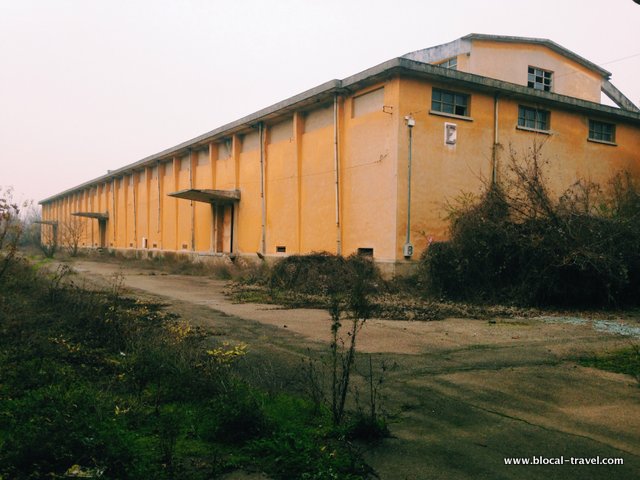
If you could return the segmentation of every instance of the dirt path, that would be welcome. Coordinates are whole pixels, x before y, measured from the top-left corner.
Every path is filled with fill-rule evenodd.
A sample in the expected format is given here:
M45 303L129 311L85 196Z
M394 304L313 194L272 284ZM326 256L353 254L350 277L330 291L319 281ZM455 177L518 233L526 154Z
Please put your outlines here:
M369 460L383 480L446 479L640 479L640 388L633 378L582 367L574 362L579 356L625 346L638 339L603 333L594 328L594 322L534 320L499 320L495 323L478 320L449 319L436 322L369 320L359 336L359 351L370 353L375 362L398 365L386 374L386 407L392 416L392 437L366 453ZM271 305L233 304L222 292L226 282L199 277L170 275L106 263L81 261L72 264L84 279L104 282L119 271L125 286L141 296L160 297L184 318L207 327L226 340L248 342L260 371L254 374L271 387L285 386L299 377L300 357L321 355L329 340L328 314L321 310L281 310ZM625 465L505 465L504 457L552 457L596 458L622 458ZM640 326L637 321L626 320L632 330Z

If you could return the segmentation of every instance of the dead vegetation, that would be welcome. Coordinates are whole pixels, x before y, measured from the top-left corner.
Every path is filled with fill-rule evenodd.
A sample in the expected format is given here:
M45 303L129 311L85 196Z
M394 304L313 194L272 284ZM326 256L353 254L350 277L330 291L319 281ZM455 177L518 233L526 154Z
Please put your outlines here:
M630 173L617 173L605 187L582 178L555 198L546 176L546 164L540 145L535 145L522 155L512 151L506 174L500 183L492 183L476 201L465 201L454 206L451 213L451 237L449 241L432 244L423 257L419 279L431 294L459 301L486 303L503 303L527 306L590 308L637 306L640 292L640 189Z

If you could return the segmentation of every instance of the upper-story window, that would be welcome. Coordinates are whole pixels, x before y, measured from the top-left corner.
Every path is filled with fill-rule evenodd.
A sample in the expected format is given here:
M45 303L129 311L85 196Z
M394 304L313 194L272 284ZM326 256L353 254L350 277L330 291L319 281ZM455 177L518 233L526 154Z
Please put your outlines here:
M528 81L527 86L535 89L550 92L552 85L552 72L548 71L536 67L528 66Z
M589 119L589 134L588 138L591 140L613 143L615 142L615 125L610 123L603 122Z
M457 57L453 57L439 63L436 63L437 66L454 70L457 70Z
M525 128L545 131L549 131L549 124L550 112L545 110L538 109L519 105L518 122L518 126Z
M434 88L432 92L432 102L431 109L434 111L463 116L468 116L469 112L469 95L447 91L436 89Z

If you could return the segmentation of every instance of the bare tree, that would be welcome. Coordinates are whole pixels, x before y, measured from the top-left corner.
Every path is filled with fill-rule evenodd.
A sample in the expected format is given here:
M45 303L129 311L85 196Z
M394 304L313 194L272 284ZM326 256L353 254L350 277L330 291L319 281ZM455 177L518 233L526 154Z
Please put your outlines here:
M86 228L85 220L75 217L71 217L60 224L60 234L62 243L72 257L77 256L79 249L80 243L84 236Z
M20 220L20 207L13 199L13 192L11 188L5 189L3 192L0 187L0 277L2 277L16 256L18 244L22 233L22 224Z
M57 250L58 244L58 225L56 221L49 222L41 221L42 227L43 227L40 233L40 247L44 255L48 258L52 258L55 254Z

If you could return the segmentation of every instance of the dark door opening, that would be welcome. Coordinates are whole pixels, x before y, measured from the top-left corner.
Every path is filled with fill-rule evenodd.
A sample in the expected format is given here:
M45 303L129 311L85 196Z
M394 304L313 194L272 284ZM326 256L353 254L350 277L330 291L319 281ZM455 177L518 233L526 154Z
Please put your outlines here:
M214 204L212 208L214 219L213 225L214 225L213 243L214 251L218 253L233 253L234 233L234 204Z
M99 232L99 248L105 248L106 246L106 220L102 220L100 219L98 220Z

